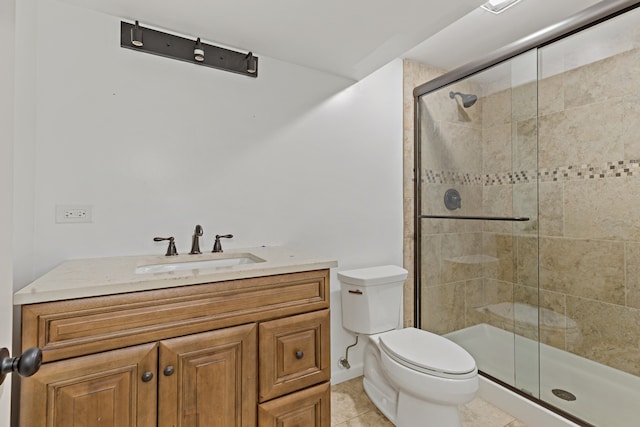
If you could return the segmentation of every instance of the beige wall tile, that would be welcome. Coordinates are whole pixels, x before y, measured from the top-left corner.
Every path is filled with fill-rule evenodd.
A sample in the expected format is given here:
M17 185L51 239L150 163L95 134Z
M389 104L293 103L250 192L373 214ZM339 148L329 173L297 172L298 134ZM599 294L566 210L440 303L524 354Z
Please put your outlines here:
M413 222L415 201L413 197L415 184L413 171L414 165L414 107L413 88L420 84L442 75L445 71L407 60L403 60L403 103L404 107L403 128L403 167L404 195L408 202L404 204L404 219L405 229L403 233L405 237L404 242L404 267L410 272L404 287L404 323L408 326L413 325L413 300L414 288L413 284L414 258L414 229Z
M539 293L538 288L534 287L518 285L516 284L514 287L514 302L517 302L534 306L538 306L539 300Z
M489 216L505 217L513 215L513 185L509 184L497 185L485 186L483 189L483 216ZM512 230L512 223L501 221L483 221L483 230L487 232L504 233L510 233Z
M538 340L539 334L539 326L540 316L538 308L539 297L537 288L522 286L518 285L514 285L513 295L514 304L515 332L519 335L532 340Z
M481 225L476 221L455 220L447 219L422 219L421 223L423 227L424 233L429 234L456 233L481 232ZM450 214L457 215L462 211L458 210ZM460 215L464 215L461 212Z
M466 173L482 173L482 137L481 130L449 122L439 121L423 128L422 143L422 168L438 171L456 171Z
M603 101L609 99L621 97L631 92L640 91L640 81L637 77L637 65L640 58L638 50L632 50L574 69L566 72L564 76L564 88L565 108L569 108Z
M403 291L403 326L414 326L414 315L413 311L414 301L414 275L415 277L414 268L414 237L408 237L403 240L404 248L404 268L408 270L408 276L404 283ZM410 263L406 263L408 259Z
M458 282L433 287L423 288L422 293L423 297L422 314L422 328L438 334L443 334L464 328L465 324L465 282Z
M513 87L511 91L512 95L511 106L512 104L511 119L512 123L531 119L537 116L538 101L537 98L537 81L531 82Z
M539 221L540 235L545 236L563 236L564 232L564 184L560 182L541 182L538 184L539 192Z
M516 135L514 139L513 170L518 171L530 171L535 172L537 168L538 145L537 132L538 123L536 118L526 120L517 122L516 129Z
M513 289L513 293L515 329L516 334L534 340L538 340L539 335L538 328L540 317L538 306L539 304L538 289L527 286L514 285Z
M482 255L482 233L462 233L460 234L448 234L441 240L441 282L446 283L457 282L482 277L482 264L475 261L477 257Z
M637 354L640 347L640 310L576 297L567 297L567 315L578 323L580 334L573 339L567 339L567 350L587 358L635 375L640 375L640 359Z
M625 300L624 283L624 243L619 242L558 238L540 238L540 285L542 289L623 305Z
M629 177L627 178L591 179L565 182L564 187L564 236L571 237L601 239L632 240L640 241L640 204L637 199L640 192L640 177Z
M622 128L623 107L619 98L614 100L600 102L540 117L538 130L539 134L539 167L544 168L552 168L560 166L591 164L599 164L603 162L622 159L624 152L624 144L622 138Z
M502 310L492 309L491 305L497 305L503 303L513 303L513 284L490 279L483 279L481 282L477 281L468 281L465 288L466 308L466 326L470 326L482 323L486 323L499 328L510 331L514 331L514 323L512 314L501 315Z
M422 252L421 257L422 261L421 266L421 282L423 287L437 286L442 283L441 276L441 243L443 236L441 235L428 235L422 237Z
M403 237L414 237L414 220L413 216L405 216L403 219ZM414 202L413 198L409 198L405 197L403 200L403 209L408 210L414 206L413 204Z
M562 111L564 108L564 74L560 74L540 80L538 85L539 95L538 103L539 105L539 110L538 115L541 116Z
M564 350L566 349L566 340L567 336L573 337L578 332L575 326L571 320L567 318L566 305L566 295L559 293L541 290L539 295L540 307L547 310L541 310L540 318L541 324L540 334L541 342L548 345ZM558 324L557 321L563 315L565 319L564 324Z
M626 302L627 306L640 309L640 242L627 242L625 245L626 282L626 293L627 291Z
M512 113L511 90L502 90L502 91L486 96L482 98L483 106L483 121L482 119L483 128L489 128L501 125L510 124L512 120Z
M506 282L514 283L516 278L515 249L516 238L510 234L505 234L483 233L483 254L486 258L483 264L483 277Z
M524 183L512 185L513 191L513 205L512 212L514 216L523 217L528 217L529 221L512 223L513 231L519 234L537 234L539 225L538 224L538 183L534 181L529 183Z
M624 98L623 99L623 132L624 154L624 159L640 159L640 98L638 92Z
M538 287L538 239L534 237L518 236L517 239L517 255L516 259L517 271L517 284L533 287Z
M512 139L511 124L503 124L492 127L482 129L482 153L483 167L482 171L484 174L501 173L512 171Z

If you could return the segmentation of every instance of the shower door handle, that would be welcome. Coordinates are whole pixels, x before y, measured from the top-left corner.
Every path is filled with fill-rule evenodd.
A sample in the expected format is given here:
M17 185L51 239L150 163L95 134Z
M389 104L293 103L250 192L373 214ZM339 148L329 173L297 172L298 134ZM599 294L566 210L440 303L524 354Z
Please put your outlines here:
M5 348L0 349L0 384L2 384L6 375L12 372L16 372L23 377L29 377L36 373L39 369L42 363L42 352L39 348L35 347L27 350L21 355L17 357L9 357L9 350Z
M469 220L497 221L525 222L530 220L530 217L504 217L482 216L461 216L439 215L421 215L418 217L425 219L446 219Z

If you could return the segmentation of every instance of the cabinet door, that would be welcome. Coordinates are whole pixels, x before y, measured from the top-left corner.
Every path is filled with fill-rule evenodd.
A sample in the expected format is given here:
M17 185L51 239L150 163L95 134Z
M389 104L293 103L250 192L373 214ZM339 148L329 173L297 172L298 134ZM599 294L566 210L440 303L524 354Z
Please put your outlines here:
M78 427L150 427L156 425L157 385L155 373L157 369L157 344L147 344L120 350L115 350L43 365L36 376L21 379L20 426L27 427L41 426L52 427L73 426Z
M323 383L323 384L306 389L259 405L259 427L329 427L331 418L330 410L331 400L329 383Z
M251 324L160 341L158 427L223 427L247 427L256 425L257 376L257 329L255 324Z

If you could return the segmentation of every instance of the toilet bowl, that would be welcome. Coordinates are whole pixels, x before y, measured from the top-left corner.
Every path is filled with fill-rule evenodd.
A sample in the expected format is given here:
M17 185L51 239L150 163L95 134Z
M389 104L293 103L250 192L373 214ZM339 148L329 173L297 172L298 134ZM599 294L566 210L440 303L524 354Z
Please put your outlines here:
M364 356L364 389L377 408L392 422L399 427L429 426L450 427L460 427L460 417L457 405L471 401L475 396L479 386L477 368L473 357L460 346L441 336L415 328L399 328L403 284L407 274L407 270L394 266L384 266L340 272L338 276L342 284L343 327L357 334L368 335Z

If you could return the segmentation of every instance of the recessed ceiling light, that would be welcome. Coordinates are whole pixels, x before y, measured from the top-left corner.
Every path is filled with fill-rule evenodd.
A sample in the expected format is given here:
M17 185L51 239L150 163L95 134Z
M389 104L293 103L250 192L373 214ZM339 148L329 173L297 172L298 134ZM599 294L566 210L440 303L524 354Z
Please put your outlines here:
M486 10L492 13L496 14L500 13L519 2L521 0L490 0L481 6L481 7Z

